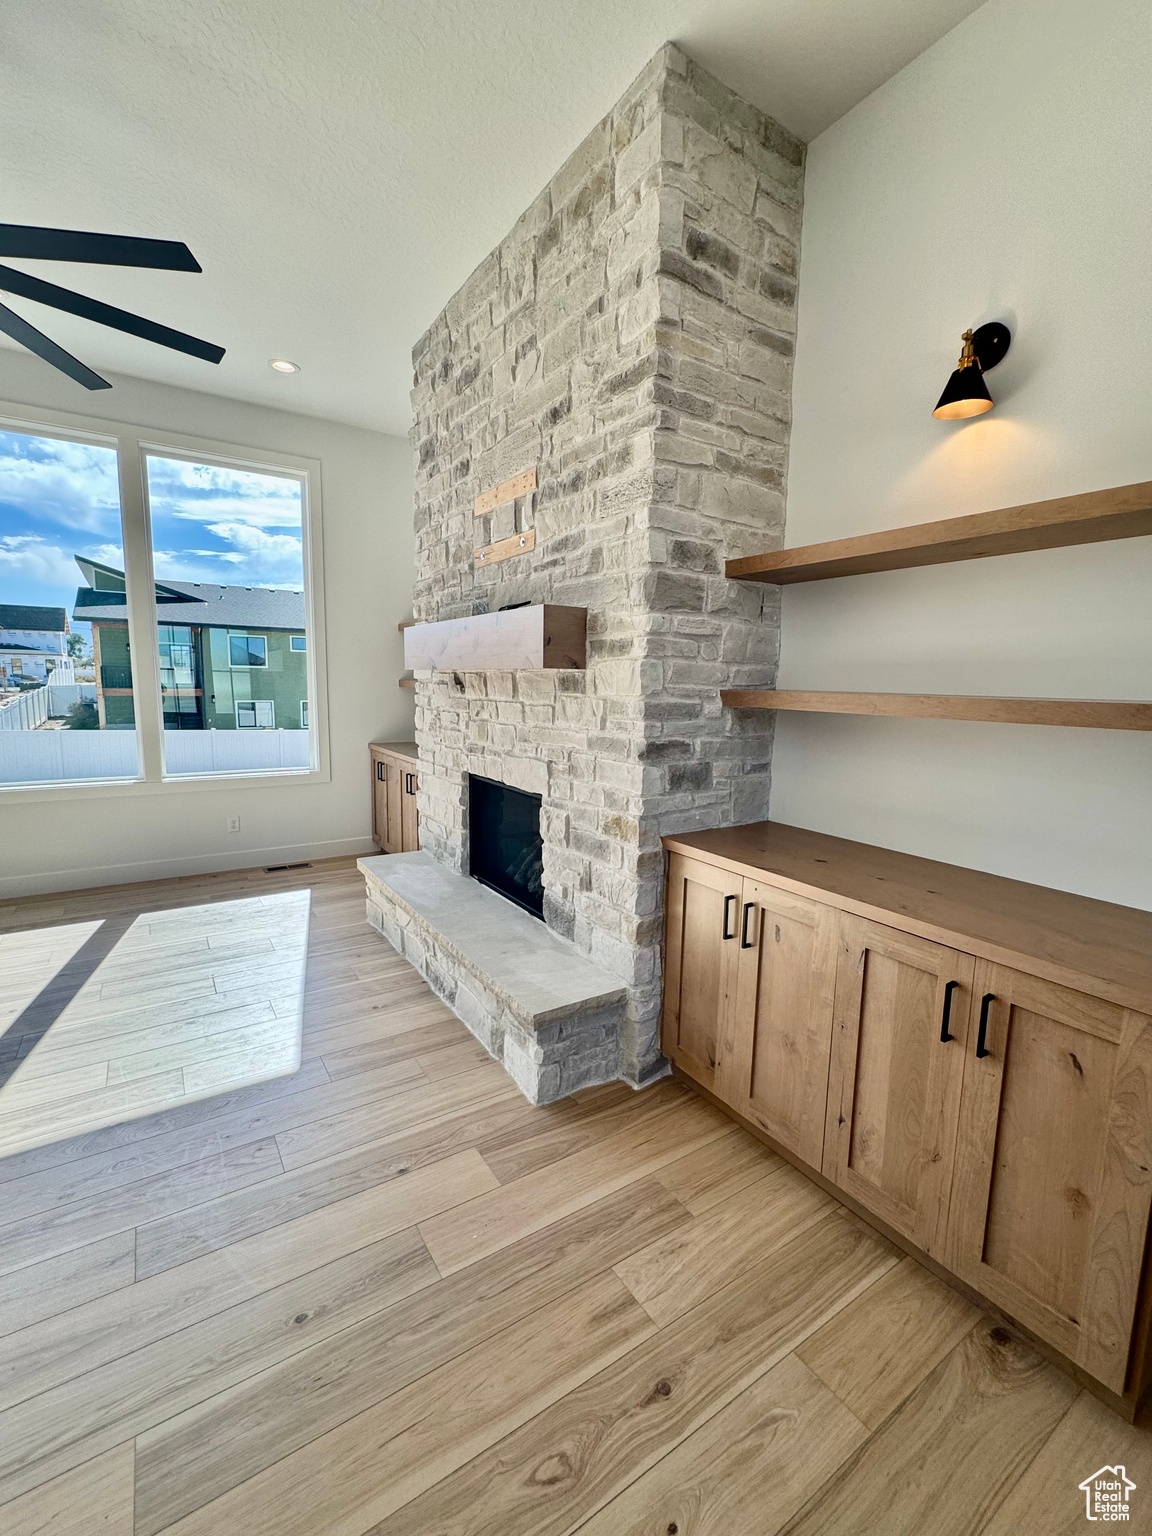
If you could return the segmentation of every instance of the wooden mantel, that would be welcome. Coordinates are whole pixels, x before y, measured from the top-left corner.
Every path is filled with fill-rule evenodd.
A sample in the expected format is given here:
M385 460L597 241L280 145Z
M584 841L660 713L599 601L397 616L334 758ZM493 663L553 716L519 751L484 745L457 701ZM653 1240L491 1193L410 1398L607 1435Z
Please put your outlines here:
M404 631L405 663L411 671L448 670L470 671L542 669L584 669L586 662L586 609L544 604L534 604L484 614L413 625Z

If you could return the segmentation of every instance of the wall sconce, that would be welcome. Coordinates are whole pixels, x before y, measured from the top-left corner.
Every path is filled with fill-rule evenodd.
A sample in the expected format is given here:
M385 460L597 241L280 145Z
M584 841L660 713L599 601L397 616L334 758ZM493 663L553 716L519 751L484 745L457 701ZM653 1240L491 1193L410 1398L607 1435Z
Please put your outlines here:
M932 414L939 419L961 419L976 416L992 409L993 403L983 378L984 373L998 364L1006 354L1011 342L1011 334L1007 326L999 322L990 322L973 331L967 330L962 334L963 347L956 370L952 373Z

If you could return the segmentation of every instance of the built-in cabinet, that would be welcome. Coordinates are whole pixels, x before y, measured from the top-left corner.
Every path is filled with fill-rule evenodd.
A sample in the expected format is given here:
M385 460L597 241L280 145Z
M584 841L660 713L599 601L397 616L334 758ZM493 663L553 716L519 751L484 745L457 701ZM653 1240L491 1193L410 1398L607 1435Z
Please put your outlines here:
M832 983L836 931L834 911L804 898L746 878L741 892L737 997L720 1072L725 1094L747 1117L805 1161L819 1167L834 993Z
M918 1246L938 1258L946 1246L946 1223L955 1153L975 960L971 955L846 914L840 914L835 979L835 1016L821 1167L830 1179Z
M1140 1317L1152 1307L1145 1271L1152 1186L1152 915L766 823L729 832L670 839L663 1049L676 1068L861 1208L1068 1357L1132 1408L1148 1376Z
M369 747L372 777L373 840L384 853L416 851L419 847L417 800L418 781L417 764L417 749L415 743L374 743Z
M737 938L742 885L739 875L696 861L673 855L669 873L665 1003L663 1025L665 1050L693 1079L714 1090L723 1033L733 1036L734 1030L730 1016L735 1004L738 949L732 941Z
M966 1056L949 1232L949 1267L1117 1392L1122 1392L1144 1260L1152 1180L1152 1017L983 960L975 965L973 1048Z

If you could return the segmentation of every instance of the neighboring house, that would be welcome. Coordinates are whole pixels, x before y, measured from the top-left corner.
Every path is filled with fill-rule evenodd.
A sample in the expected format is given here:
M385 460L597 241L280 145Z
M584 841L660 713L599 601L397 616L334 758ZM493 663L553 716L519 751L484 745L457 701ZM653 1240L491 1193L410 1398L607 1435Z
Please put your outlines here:
M73 681L73 666L68 651L68 620L65 608L17 604L0 604L0 692L19 687L24 683L43 684L56 674L56 681Z
M164 721L166 729L300 729L309 725L304 593L173 581L155 584ZM77 592L72 619L91 624L101 727L126 729L135 726L124 572L76 556L77 563L88 585Z

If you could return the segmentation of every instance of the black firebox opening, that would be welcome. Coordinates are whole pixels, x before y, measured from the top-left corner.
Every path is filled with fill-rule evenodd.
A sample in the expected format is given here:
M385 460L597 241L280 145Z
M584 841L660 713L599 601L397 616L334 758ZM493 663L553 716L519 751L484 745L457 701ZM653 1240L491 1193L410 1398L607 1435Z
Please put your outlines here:
M543 919L542 845L540 829L541 796L527 793L477 775L469 775L470 874L479 882L499 892L537 917Z

